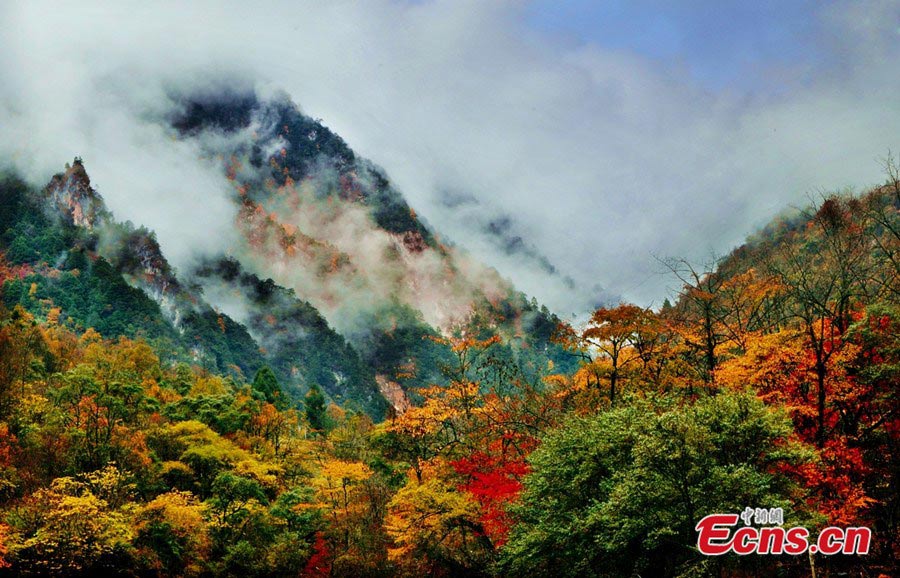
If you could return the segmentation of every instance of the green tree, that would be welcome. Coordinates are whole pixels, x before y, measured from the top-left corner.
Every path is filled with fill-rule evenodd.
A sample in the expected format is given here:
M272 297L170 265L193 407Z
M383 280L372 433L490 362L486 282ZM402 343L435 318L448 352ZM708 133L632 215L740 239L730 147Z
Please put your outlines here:
M275 374L271 368L267 366L262 366L256 373L252 385L253 389L263 394L266 401L275 405L281 409L283 409L285 405L284 395L281 387Z
M321 390L316 384L312 384L304 399L305 413L308 422L311 429L318 432L324 432L326 429L328 418L326 410L326 404L324 396Z
M572 418L551 433L529 459L534 470L526 479L521 503L515 510L519 522L503 552L502 569L511 575L550 576L627 576L636 573L649 576L680 576L698 564L737 564L735 560L705 560L694 551L696 540L695 525L705 514L742 511L745 506L783 507L790 517L801 515L791 507L798 502L798 489L788 477L774 472L773 465L782 462L798 463L812 455L806 448L781 442L793 432L788 416L767 407L750 393L723 393L684 407L668 399L656 402L640 400L598 415Z

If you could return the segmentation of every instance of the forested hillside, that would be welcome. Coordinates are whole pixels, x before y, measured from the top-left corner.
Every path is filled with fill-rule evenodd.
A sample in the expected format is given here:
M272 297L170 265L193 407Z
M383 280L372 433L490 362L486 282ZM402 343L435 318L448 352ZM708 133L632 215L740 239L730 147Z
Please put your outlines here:
M571 370L514 353L529 350L490 319L471 318L477 334L446 336L424 329L421 348L438 347L437 376L405 375L416 395L380 422L341 398L318 356L341 354L368 380L377 372L327 327L325 321L293 294L225 259L198 270L199 277L240 288L255 304L247 329L201 306L177 328L154 299L124 277L122 259L102 257L94 229L68 224L28 199L27 187L12 179L2 185L3 308L0 314L0 533L3 573L22 575L204 576L209 575L394 576L691 576L808 575L812 563L820 575L890 575L900 554L898 468L900 353L900 180L890 164L889 184L860 196L826 196L795 216L779 220L707 270L674 259L668 264L684 283L678 299L656 311L625 304L597 309L586 324L543 329L578 364ZM782 507L788 526L865 525L875 531L868 556L702 556L697 554L695 524L708 513L741 511L745 506ZM279 376L295 370L276 360L291 358L308 369L306 395L296 403ZM398 367L384 341L368 353L386 367ZM261 353L250 337L264 327L273 328ZM323 331L306 336L287 321Z
M231 186L240 241L221 248L226 260L238 262L244 272L273 281L307 302L350 344L383 387L414 396L421 382L443 381L441 365L447 363L452 351L433 337L461 334L499 333L505 337L510 358L533 375L543 374L548 361L574 369L573 359L549 339L559 319L545 308L524 296L496 272L455 247L425 225L382 169L356 154L338 134L306 115L284 93L266 97L250 92L173 95L172 137L194 144L219 163ZM238 310L255 309L254 298L235 286L222 293L222 275L211 275L209 266L185 274L196 278L212 302L233 302ZM207 260L222 262L224 257L216 254ZM252 319L240 319L251 327Z
M421 382L444 382L440 368L453 354L438 337L456 332L498 332L508 337L507 357L534 376L544 375L550 361L573 363L550 338L557 318L510 289L506 298L471 297L467 316L441 331L427 323L419 310L397 298L359 302L360 311L345 303L356 329L346 333L353 342L338 333L314 306L291 289L247 270L243 262L235 257L200 255L188 274L175 274L152 231L117 221L95 189L80 158L39 191L8 175L3 182L5 259L18 273L4 289L3 299L8 308L16 304L43 320L52 312L76 328L92 327L105 337L141 337L151 342L166 362L183 361L238 378L250 378L263 364L272 367L291 399L298 401L315 382L329 399L366 412L378 421L395 405L405 405ZM243 261L252 263L259 255L243 252ZM317 278L323 287L331 283L325 274ZM237 321L225 312L236 311Z

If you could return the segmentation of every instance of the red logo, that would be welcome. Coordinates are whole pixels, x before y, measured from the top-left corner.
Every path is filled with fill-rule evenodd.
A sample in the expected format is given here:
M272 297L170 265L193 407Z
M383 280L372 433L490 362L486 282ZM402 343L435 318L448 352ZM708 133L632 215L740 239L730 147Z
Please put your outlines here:
M737 514L711 514L699 521L695 529L698 533L697 549L704 555L715 556L733 553L740 555L758 554L785 555L797 556L807 552L828 555L842 554L847 555L867 555L871 545L872 531L865 527L827 527L820 532L816 540L811 543L809 529L799 526L787 528L780 525L759 527L747 525L735 528L741 518L748 519Z

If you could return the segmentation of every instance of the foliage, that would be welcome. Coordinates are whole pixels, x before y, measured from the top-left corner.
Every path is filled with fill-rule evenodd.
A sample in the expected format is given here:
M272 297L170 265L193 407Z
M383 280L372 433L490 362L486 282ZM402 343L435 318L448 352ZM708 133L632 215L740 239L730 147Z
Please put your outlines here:
M522 501L513 511L518 519L504 553L504 568L512 575L565 576L615 576L632 574L667 575L688 571L687 564L699 562L694 550L696 522L708 513L740 511L746 504L765 504L784 508L795 522L806 519L801 492L794 482L776 469L779 464L800 464L812 457L812 452L785 440L792 430L788 418L766 407L749 392L712 396L685 407L669 400L636 400L620 408L594 416L569 419L551 433L529 459L533 472L525 477Z
M574 576L805 575L807 560L737 557L701 559L695 550L695 524L705 513L741 511L745 506L784 507L788 524L871 526L878 537L868 558L814 556L817 571L829 575L889 575L900 549L898 482L900 327L897 256L900 252L900 185L895 181L862 197L828 197L791 222L777 223L724 259L700 268L676 259L668 264L684 283L678 300L655 311L628 304L598 308L584 324L568 326L518 295L476 304L466 325L438 334L415 311L396 302L378 310L377 331L360 339L360 355L308 305L274 284L220 263L214 274L256 292L254 321L276 329L271 352L261 352L245 327L198 304L176 330L159 305L129 283L139 257L128 246L104 253L94 232L48 217L22 182L4 180L0 208L0 283L0 473L0 568L11 575L304 576ZM385 227L408 233L420 225L406 207L392 202L386 181L373 201ZM387 411L374 386L375 373L405 390L411 403ZM230 126L250 117L214 108L194 112ZM118 233L146 247L156 242L148 232L123 225ZM291 166L298 179L317 154L306 144ZM323 132L320 145L352 165L342 142ZM323 129L315 123L288 129Z

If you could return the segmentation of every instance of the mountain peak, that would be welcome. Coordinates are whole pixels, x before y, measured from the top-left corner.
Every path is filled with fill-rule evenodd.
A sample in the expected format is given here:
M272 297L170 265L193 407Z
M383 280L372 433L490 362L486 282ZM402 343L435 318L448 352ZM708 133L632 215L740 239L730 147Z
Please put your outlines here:
M50 182L45 189L45 197L61 215L73 224L87 228L92 229L105 219L107 212L104 201L97 191L91 185L90 178L85 168L81 157L75 157L72 164L66 164L66 170L53 176Z

